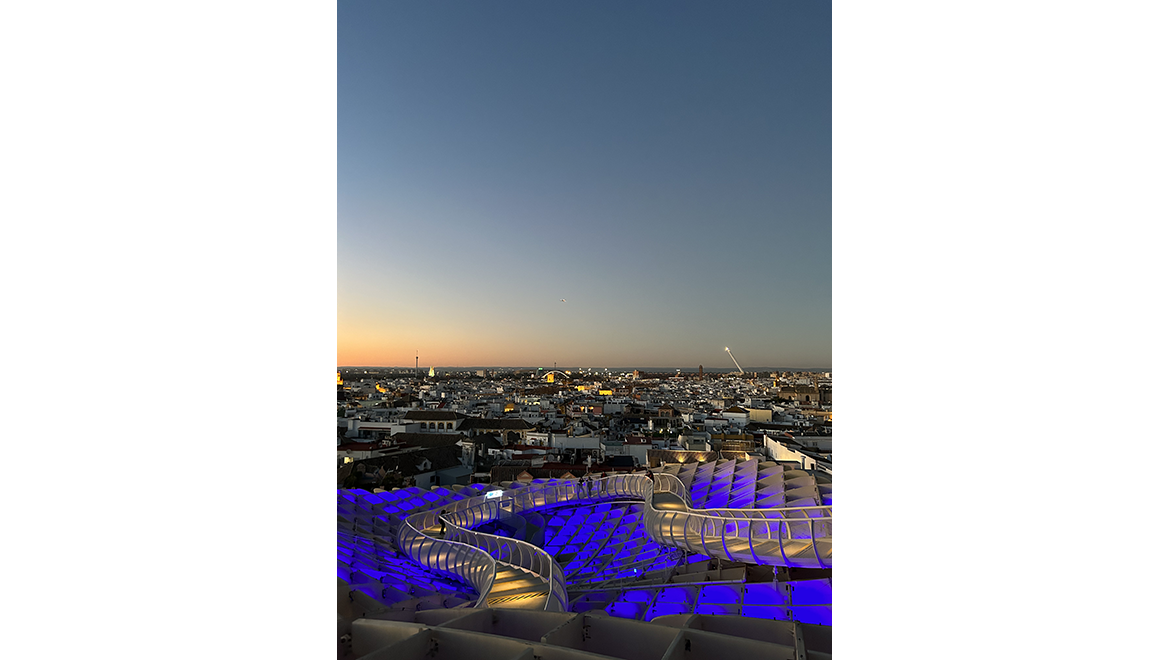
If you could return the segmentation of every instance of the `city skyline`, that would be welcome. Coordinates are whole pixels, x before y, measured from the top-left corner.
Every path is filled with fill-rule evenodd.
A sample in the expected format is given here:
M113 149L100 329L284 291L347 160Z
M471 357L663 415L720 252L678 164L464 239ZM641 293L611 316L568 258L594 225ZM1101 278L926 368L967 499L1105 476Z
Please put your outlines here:
M567 366L561 365L555 368L561 371L584 372L644 370L660 369L680 371L684 373L698 373L698 366L657 365L580 366L574 365ZM465 371L477 369L510 370L520 371L534 369L545 369L545 365L487 364L429 364L425 366L420 363L418 369L453 370ZM761 366L743 366L744 372L775 371L831 371L831 367ZM386 369L413 370L415 365L401 364L339 364L337 369ZM738 370L720 366L709 367L704 364L703 371L707 373L738 373ZM552 371L553 367L549 366L547 370Z
M685 366L675 365L565 365L554 362L550 365L538 364L525 365L521 364L499 364L495 365L483 364L424 364L420 361L417 368L421 370L430 368L446 370L463 370L484 369L503 370L554 369L569 371L618 371L663 369L676 370L685 373L697 373L700 366L705 373L720 374L739 372L735 367L696 365ZM775 371L831 371L831 367L806 367L749 365L743 367L744 372ZM338 364L338 369L357 369L361 368L378 369L412 370L416 368L414 364L390 365L346 365Z
M733 367L722 347L731 345L742 363L831 369L831 8L829 3L713 5L696 3L444 5L405 2L388 5L342 4L338 10L338 366L413 366L416 349L435 365L596 364Z

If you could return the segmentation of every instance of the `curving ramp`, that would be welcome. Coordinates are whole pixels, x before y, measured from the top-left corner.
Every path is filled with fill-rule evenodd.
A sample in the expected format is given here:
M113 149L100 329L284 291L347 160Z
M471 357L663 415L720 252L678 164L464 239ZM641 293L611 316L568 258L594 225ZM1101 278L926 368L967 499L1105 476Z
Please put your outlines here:
M653 487L647 494L647 508L643 518L646 528L656 542L712 557L753 564L810 568L832 568L832 518L830 506L806 505L812 497L801 488L816 490L815 476L807 474L791 477L795 484L790 491L784 478L785 489L782 493L793 492L795 501L805 506L760 509L752 508L694 508L691 497L692 489L676 476L656 473ZM729 491L719 491L715 497L725 501Z
M418 512L404 519L398 530L398 545L410 558L431 569L451 574L472 585L480 596L475 607L486 607L564 611L567 599L563 569L545 550L522 540L476 531L472 528L499 520L513 509L512 500L505 500L496 493L457 501L447 509Z
M505 518L550 507L624 501L622 512L598 514L588 537L577 547L585 558L570 565L570 581L608 580L624 574L613 567L624 563L632 576L649 568L662 569L661 558L643 551L645 542L629 536L635 522L658 545L736 562L807 568L832 568L831 477L769 462L727 460L671 467L655 473L652 479L643 474L614 476L583 483L575 480L553 480L519 484L506 491L467 488L455 491L379 494L383 501L372 505L348 491L339 491L339 517L355 532L396 549L412 561L435 574L471 586L478 598L472 604L464 594L459 602L478 607L567 611L566 571L548 551L523 540L474 530ZM627 536L613 537L624 524ZM639 520L625 520L635 510ZM575 541L570 535L560 547Z

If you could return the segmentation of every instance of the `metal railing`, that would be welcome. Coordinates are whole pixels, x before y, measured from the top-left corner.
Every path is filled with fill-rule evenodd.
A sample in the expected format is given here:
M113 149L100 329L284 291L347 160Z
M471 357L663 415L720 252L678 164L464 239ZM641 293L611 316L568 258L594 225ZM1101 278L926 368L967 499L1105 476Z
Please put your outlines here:
M496 573L496 562L488 552L471 544L434 538L416 527L415 516L411 516L401 522L398 528L397 544L401 552L414 561L435 571L453 576L474 588L480 596L474 607L482 607L493 585Z
M620 475L611 477L588 480L559 480L531 485L508 492L508 496L515 504L514 512L518 512L576 502L593 502L599 500L628 499L641 501L645 499L645 488L649 481L644 475Z
M427 567L458 576L481 594L475 607L481 607L493 585L498 562L522 568L536 575L549 588L544 610L565 611L568 599L563 569L546 551L525 541L471 530L476 526L499 520L502 513L514 513L577 502L627 499L644 501L643 526L656 543L710 556L765 565L831 568L832 506L793 507L760 509L694 509L688 488L674 475L655 473L652 479L643 474L618 475L591 480L557 480L505 491L505 496L480 496L448 504L445 512L427 511L408 516L398 528L398 545L410 558ZM445 526L448 532L441 540L421 531ZM673 495L678 502L666 503L660 495Z
M468 528L498 520L501 512L513 509L513 502L506 498L481 496L448 504L450 511L425 511L408 516L400 525L398 537L399 547L413 560L431 569L453 573L475 588L480 596L475 606L482 607L493 585L499 562L520 568L532 573L549 587L543 608L548 611L564 611L567 604L567 592L562 568L545 550L524 541L477 531ZM422 531L446 527L444 538L437 538ZM477 550L479 559L470 562L466 548ZM483 571L490 573L490 581L483 578Z
M649 535L659 544L680 548L710 556L765 565L784 565L798 567L831 568L832 506L788 507L757 509L695 509L688 489L675 475L655 473L652 481L646 474L626 474L584 481L558 480L514 490L509 494L515 503L514 512L581 501L624 499L644 499L643 523ZM655 501L655 494L668 494L677 497L684 508L665 508Z
M758 509L694 509L688 489L677 477L667 474L655 474L653 490L646 497L647 508L644 514L644 526L656 542L734 561L745 561L762 565L780 565L821 568L831 568L832 506L793 507ZM684 507L663 506L665 498L654 497L663 494L674 495Z
M442 517L448 525L447 537L458 542L475 545L484 549L497 561L526 569L533 573L550 587L544 609L548 611L564 611L567 606L567 593L563 569L545 550L525 541L507 537L474 531L470 528L500 519L502 513L515 512L515 503L509 498L498 498L486 499L481 497L465 501L470 503L460 507Z

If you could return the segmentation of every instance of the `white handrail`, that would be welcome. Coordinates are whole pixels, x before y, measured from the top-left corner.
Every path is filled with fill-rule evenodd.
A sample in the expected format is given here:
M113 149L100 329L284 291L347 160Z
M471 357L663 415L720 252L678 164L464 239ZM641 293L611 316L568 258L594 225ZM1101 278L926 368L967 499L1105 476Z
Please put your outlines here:
M546 551L525 541L474 531L468 528L498 519L501 509L511 501L502 498L481 496L446 505L452 510L444 514L434 510L420 512L407 517L399 529L399 547L406 551L410 542L435 550L427 554L408 552L410 558L429 568L444 570L440 565L451 561L441 550L448 547L448 553L457 553L460 546L476 548L491 560L491 582L479 579L480 585L472 581L478 576L463 576L481 593L475 607L481 607L494 581L497 561L513 565L534 572L549 588L544 609L551 611L564 611L567 605L567 592L562 569ZM443 539L427 535L419 530L439 526L440 522L449 530ZM426 541L419 540L417 536L425 537ZM412 539L406 537L412 535L418 535Z
M417 529L409 517L399 526L397 542L400 550L415 562L432 569L454 575L475 588L480 595L474 607L482 607L494 582L496 571L496 563L489 553L478 547L468 544L434 538Z
M481 607L494 581L497 560L518 566L536 573L549 587L545 610L564 611L568 602L563 568L543 549L521 540L475 531L469 528L499 519L501 510L515 513L568 503L621 499L644 500L643 523L649 535L660 544L736 561L751 559L757 564L831 568L831 557L823 557L820 545L831 547L832 506L823 506L752 509L694 509L688 488L675 475L656 473L652 479L643 474L619 475L583 481L556 480L506 491L507 497L475 497L445 505L446 514L428 510L408 516L398 530L399 547L419 564L458 575L481 593L475 607ZM815 558L792 558L785 551L785 543L807 539ZM659 508L654 496L663 493L677 496L683 508ZM419 530L437 526L441 522L449 528L448 538L438 539ZM729 549L728 541L747 541L747 554ZM762 554L756 552L759 543L776 543Z
M832 506L788 507L761 509L694 509L688 489L676 476L667 474L655 474L654 486L646 496L647 509L643 516L646 529L657 542L735 561L746 560L749 555L755 564L831 568L831 557L823 557L820 546L825 544L831 550ZM789 557L785 550L785 541L806 540L815 557L809 559ZM655 504L654 494L669 493L679 498L684 508L661 508ZM756 548L758 542L774 542L779 558L770 551L761 555ZM728 540L747 541L747 553L732 551L728 546ZM758 538L754 530L761 522L767 538ZM713 539L719 542L715 545L709 544L709 535ZM676 531L676 524L681 521L681 529ZM746 521L746 536L741 530Z

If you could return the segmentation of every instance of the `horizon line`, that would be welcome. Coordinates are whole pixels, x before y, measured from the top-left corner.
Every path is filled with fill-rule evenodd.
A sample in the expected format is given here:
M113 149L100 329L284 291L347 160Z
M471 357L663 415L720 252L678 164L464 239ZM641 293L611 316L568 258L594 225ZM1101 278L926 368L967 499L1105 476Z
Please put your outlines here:
M418 369L430 368L441 369L543 369L546 365L536 365L532 366L522 365L429 365L425 367L419 365ZM567 367L557 367L557 370L570 369L606 370L615 369L647 370L652 369L672 369L684 371L689 370L697 371L699 367L655 366L643 366L594 367L565 366ZM743 371L781 370L832 371L832 367L782 367L769 366L744 368ZM336 365L340 369L368 368L373 369L416 369L414 365ZM703 367L704 371L715 370L723 370L738 371L733 367Z

